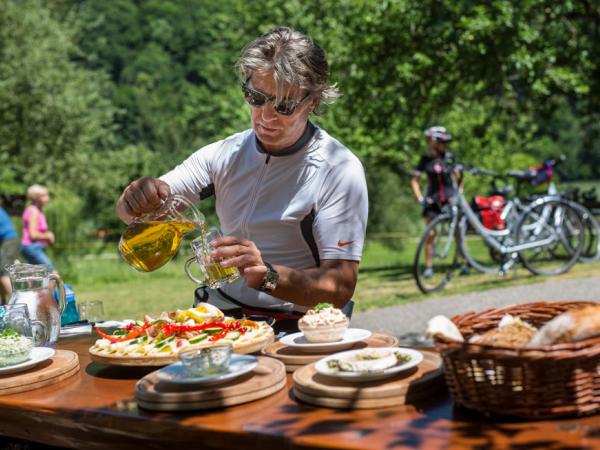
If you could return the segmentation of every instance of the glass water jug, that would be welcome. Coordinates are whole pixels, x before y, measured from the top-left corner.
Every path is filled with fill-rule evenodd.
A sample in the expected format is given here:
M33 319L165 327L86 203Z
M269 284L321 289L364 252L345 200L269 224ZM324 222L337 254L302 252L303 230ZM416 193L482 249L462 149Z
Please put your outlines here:
M39 321L45 326L45 333L35 332L34 339L35 345L55 344L60 332L60 317L65 308L65 288L62 280L56 273L51 273L47 265L18 264L7 267L12 285L12 293L8 304L26 304L31 320ZM58 306L51 291L55 287L50 285L53 280L58 288Z
M142 215L129 224L123 233L118 246L120 254L129 265L139 271L146 272L151 272L163 266L171 260L179 248L182 239L185 234L196 229L204 233L206 228L204 215L184 196L173 194L168 197L156 211Z

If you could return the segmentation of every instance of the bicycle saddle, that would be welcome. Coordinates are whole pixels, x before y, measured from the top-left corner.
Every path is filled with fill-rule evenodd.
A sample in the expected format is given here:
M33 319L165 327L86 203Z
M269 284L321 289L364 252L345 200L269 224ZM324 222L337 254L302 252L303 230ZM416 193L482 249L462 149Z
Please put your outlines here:
M506 173L506 176L511 177L519 181L530 181L536 178L536 173L535 171L525 170L526 171L520 170L514 170Z

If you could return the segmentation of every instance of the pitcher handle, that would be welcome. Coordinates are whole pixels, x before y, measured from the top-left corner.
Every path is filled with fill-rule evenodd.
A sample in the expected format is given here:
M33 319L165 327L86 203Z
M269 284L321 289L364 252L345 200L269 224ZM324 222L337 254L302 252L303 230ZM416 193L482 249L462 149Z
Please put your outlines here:
M193 281L201 286L206 286L205 282L194 277L191 273L189 268L190 264L196 261L196 257L191 257L185 262L184 269L188 277Z
M64 283L62 279L57 275L52 272L49 276L49 279L56 281L58 289L59 299L59 310L61 316L66 307L66 295Z
M47 342L48 338L47 327L42 321L38 320L31 320L32 331L35 344L41 346ZM36 331L36 329L39 330L40 331Z

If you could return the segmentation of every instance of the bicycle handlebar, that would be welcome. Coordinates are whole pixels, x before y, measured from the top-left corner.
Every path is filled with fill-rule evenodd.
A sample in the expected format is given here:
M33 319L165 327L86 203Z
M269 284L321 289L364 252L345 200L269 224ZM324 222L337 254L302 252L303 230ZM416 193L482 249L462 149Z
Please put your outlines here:
M469 172L474 175L485 175L490 176L496 178L503 178L500 174L494 171L489 170L480 168L464 163L457 162L453 164L453 168L456 170Z

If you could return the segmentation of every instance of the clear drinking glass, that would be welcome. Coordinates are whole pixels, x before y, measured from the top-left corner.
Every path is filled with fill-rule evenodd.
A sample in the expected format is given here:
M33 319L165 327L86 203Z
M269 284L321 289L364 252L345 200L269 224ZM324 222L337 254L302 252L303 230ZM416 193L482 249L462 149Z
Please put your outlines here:
M189 278L198 284L207 286L212 289L216 289L221 287L228 283L235 281L240 278L240 273L238 269L234 267L223 268L219 261L213 259L210 255L214 249L209 243L223 235L218 229L212 228L209 232L198 237L191 242L191 246L195 256L187 260L185 264L185 271ZM190 271L190 266L195 260L199 266L204 278L201 280L194 277Z
M30 320L26 304L15 304L13 305L5 305L0 307L0 366L6 366L20 363L27 360L35 343L38 342L45 342L46 338L46 327L41 321L35 320Z
M182 363L184 368L190 375L197 376L203 376L210 375L226 371L228 369L232 353L232 345L228 343L203 348L184 351L179 352L178 356Z
M86 320L92 323L96 323L104 321L104 315L103 302L98 300L88 301L80 302L77 306L79 316L79 320Z

